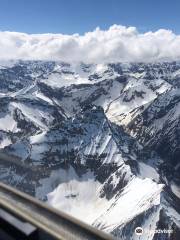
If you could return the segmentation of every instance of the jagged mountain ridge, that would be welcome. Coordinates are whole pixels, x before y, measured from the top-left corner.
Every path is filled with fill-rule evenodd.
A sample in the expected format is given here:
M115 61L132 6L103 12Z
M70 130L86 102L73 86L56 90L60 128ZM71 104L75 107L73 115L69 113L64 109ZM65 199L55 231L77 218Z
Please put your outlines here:
M175 229L175 240L179 235L179 186L179 155L174 159L174 149L178 148L179 116L178 108L179 100L178 96L179 90L180 65L178 62L149 64L141 63L93 64L32 61L13 61L4 64L0 70L0 96L1 100L0 119L0 138L1 154L13 156L18 164L1 162L1 179L39 198L46 200L55 207L65 210L75 216L106 231L114 234L123 239L139 239L133 231L138 224L147 228L156 228L160 225ZM172 147L167 158L158 150L157 143L163 148L164 136L170 137ZM163 135L155 127L154 136L151 132L153 124L165 114L169 118L164 124ZM170 113L163 100L170 99L169 95L174 99ZM152 233L148 235L149 239L156 239L157 235ZM166 131L166 124L168 120L171 131ZM171 118L173 113L176 117L174 122ZM171 239L167 235L162 239ZM159 108L164 113L158 114ZM175 178L170 177L175 172ZM142 234L141 239L147 239Z

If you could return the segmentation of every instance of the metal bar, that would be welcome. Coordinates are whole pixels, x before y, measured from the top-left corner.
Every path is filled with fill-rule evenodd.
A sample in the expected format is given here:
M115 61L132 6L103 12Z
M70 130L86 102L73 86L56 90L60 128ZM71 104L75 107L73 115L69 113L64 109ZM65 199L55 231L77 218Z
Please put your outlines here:
M22 232L23 234L27 236L31 234L35 231L36 231L37 228L36 228L30 224L26 222L21 221L19 218L17 218L11 214L6 211L2 209L0 209L0 219L1 223L4 222L6 224L13 226L13 228L14 228L18 231ZM1 224L0 227L2 226Z
M0 207L7 210L14 215L19 217L30 223L39 229L44 231L57 239L62 240L78 240L76 239L85 240L110 240L115 239L111 235L107 234L80 221L75 218L68 215L51 207L44 203L32 197L13 188L2 183L0 183Z
M21 221L20 219L14 216L6 211L2 209L0 209L0 227L1 231L0 236L2 240L2 232L2 230L8 236L3 238L3 239L7 239L6 240L11 237L11 238L19 240L19 239L24 240L33 240L37 239L38 233L37 228L32 225L29 223Z

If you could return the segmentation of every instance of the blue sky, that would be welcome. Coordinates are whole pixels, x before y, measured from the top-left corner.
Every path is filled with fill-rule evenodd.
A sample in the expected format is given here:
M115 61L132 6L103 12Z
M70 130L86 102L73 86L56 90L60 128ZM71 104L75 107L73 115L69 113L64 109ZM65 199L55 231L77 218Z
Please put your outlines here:
M82 34L85 32L94 30L98 26L103 29L106 29L113 24L118 24L128 26L135 26L141 32L145 32L150 30L154 31L160 28L171 29L178 35L180 32L180 0L175 0L173 1L167 0L91 0L0 0L0 30L5 31L3 30L31 33L63 33L67 34L78 33Z

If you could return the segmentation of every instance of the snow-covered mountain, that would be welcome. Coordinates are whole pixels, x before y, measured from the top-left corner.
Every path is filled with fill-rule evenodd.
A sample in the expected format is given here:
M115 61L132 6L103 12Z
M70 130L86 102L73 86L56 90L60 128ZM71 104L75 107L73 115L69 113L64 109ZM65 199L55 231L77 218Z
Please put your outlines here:
M94 64L54 62L50 61L1 61L0 74L0 180L10 184L84 221L107 232L112 233L120 239L168 240L180 238L180 160L180 62L150 63L126 63ZM135 231L136 227L142 227L144 231L143 235L137 235ZM172 233L154 233L158 229L169 229Z

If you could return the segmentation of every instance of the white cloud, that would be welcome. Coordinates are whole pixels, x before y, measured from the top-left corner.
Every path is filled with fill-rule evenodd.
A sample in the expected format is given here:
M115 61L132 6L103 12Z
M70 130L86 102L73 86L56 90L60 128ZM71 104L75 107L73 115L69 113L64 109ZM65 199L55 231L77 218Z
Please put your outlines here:
M74 61L95 62L106 62L129 61L159 61L164 60L168 61L180 59L180 35L175 35L172 31L161 29L155 32L139 33L135 27L126 27L117 25L113 25L107 30L102 30L98 28L92 32L88 32L83 35L73 34L75 35L51 34L29 34L13 32L0 32L0 59L27 59L50 60Z

